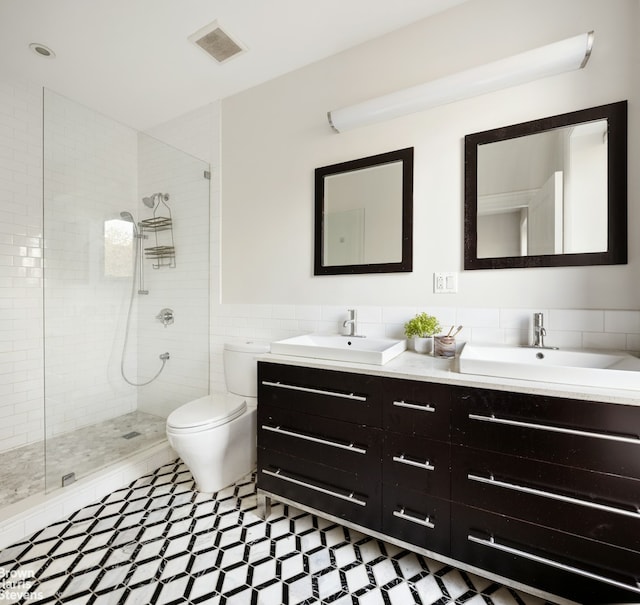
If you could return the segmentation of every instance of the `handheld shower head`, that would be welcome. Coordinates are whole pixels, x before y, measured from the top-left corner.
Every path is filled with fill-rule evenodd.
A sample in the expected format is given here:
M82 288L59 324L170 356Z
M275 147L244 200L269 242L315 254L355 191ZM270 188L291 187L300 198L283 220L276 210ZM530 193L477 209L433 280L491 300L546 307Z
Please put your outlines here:
M137 238L138 234L138 230L133 216L130 212L126 211L121 211L120 214L121 219L122 219L128 222L132 222L134 234Z

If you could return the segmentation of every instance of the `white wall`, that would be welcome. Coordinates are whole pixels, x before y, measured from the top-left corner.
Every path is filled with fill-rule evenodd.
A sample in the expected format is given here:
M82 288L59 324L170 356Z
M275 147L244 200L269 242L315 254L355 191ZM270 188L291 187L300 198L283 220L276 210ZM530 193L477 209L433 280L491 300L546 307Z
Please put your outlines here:
M144 259L145 288L149 295L137 296L137 352L137 382L144 382L151 379L161 367L160 354L168 351L171 357L160 376L149 385L138 388L138 409L156 415L165 416L184 403L207 394L209 389L209 182L203 174L209 170L209 164L145 134L138 136L139 166L137 213L139 219L151 218L153 212L142 204L142 197L158 192L169 194L168 206L173 220L173 242L176 250L174 267L152 268L158 262L151 259ZM174 310L174 323L165 327L156 317L164 307ZM159 245L168 245L171 240L168 230L157 234ZM143 241L143 248L156 245L155 234L147 233L149 239ZM166 208L161 204L156 216L169 216Z
M400 305L454 308L458 307L592 309L638 309L640 302L640 241L630 237L628 266L522 269L461 272L457 295L435 295L432 291L433 271L463 271L463 138L465 134L625 99L629 100L629 167L635 166L640 158L638 127L640 113L637 102L639 10L637 0L578 0L527 2L523 0L476 0L222 101L222 300L227 303L289 305ZM415 146L414 219L414 270L411 274L314 277L312 273L313 168L408 146ZM341 134L333 134L326 121L326 111L591 30L596 30L593 54L585 69ZM640 230L639 178L632 174L629 183L629 234Z
M0 452L43 439L44 433L42 330L42 147L42 88L31 83L10 78L0 77L0 311L2 315L0 322Z
M132 275L114 278L104 270L104 222L119 218L122 210L132 211L137 194L137 164L138 144L136 131L49 90L44 90L44 244L45 283L44 292L45 326L45 405L47 436L64 433L133 411L137 404L137 392L125 384L120 375L119 363ZM135 351L135 334L130 343Z
M190 155L217 167L219 152L219 102L216 101L146 130L146 134L163 141L176 148L181 150Z
M564 218L565 250L571 252L598 251L607 250L607 207L601 202L607 196L607 141L605 121L599 128L592 124L574 128L570 135L566 137L567 157L567 174L564 199Z
M209 334L209 390L225 390L222 355L222 344L229 337L218 319L221 311L220 298L220 237L221 227L220 202L220 102L214 102L148 130L149 134L209 163L211 178L209 185L209 296L210 311ZM203 324L200 331L206 334ZM222 329L223 335L218 339Z

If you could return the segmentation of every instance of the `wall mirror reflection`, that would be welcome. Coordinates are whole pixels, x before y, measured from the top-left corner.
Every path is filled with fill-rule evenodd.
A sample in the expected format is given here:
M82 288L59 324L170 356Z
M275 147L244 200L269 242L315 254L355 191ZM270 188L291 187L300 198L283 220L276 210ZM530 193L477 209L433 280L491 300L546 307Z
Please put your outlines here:
M315 169L315 220L314 275L388 272L412 271L412 208L413 186L413 147L399 150Z
M627 255L626 193L626 101L469 135L465 139L465 269L608 264L625 264Z

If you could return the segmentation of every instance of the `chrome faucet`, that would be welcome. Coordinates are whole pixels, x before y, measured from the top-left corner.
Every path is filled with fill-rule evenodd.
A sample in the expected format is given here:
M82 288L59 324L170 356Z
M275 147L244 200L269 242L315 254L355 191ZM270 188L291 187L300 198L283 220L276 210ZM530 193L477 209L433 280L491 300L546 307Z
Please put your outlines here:
M533 347L544 347L544 337L546 334L546 330L543 326L543 313L534 313L534 338Z
M357 313L356 309L348 309L349 318L343 322L343 327L347 328L347 332L343 335L354 337L358 336L357 331Z
M546 330L543 325L544 319L543 313L539 312L534 314L534 343L530 346L537 348L553 349L557 349L557 347L553 347L545 346L544 342L544 338L546 335Z

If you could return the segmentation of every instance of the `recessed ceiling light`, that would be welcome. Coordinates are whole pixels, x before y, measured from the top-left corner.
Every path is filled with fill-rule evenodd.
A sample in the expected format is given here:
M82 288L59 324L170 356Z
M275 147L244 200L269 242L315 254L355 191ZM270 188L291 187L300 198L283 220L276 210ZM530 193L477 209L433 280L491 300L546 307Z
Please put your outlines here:
M55 58L55 52L49 48L45 45L38 43L32 43L28 46L33 52L42 57L49 58Z

